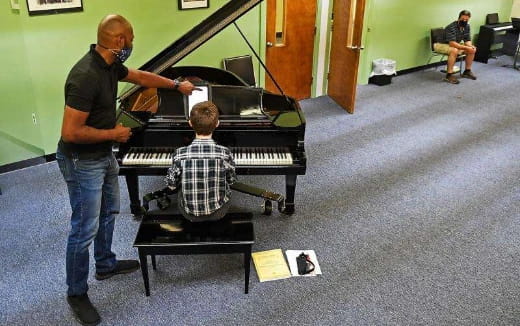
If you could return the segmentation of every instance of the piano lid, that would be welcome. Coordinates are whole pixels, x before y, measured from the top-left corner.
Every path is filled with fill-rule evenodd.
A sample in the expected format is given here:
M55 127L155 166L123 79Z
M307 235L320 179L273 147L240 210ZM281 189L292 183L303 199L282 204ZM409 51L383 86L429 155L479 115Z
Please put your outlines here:
M263 0L229 0L225 5L186 33L181 37L138 69L159 74L175 64L185 57L243 15L260 3ZM122 101L136 90L140 88L140 85L135 85L123 93L120 97Z

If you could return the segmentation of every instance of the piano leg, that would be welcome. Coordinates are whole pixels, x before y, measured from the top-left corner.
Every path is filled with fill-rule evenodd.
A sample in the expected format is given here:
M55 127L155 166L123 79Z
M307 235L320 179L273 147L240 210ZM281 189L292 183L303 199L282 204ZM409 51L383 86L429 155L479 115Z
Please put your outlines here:
M294 204L295 190L297 175L286 175L286 193L284 214L291 215L295 212Z
M143 211L140 200L139 195L139 188L138 177L136 173L129 173L125 175L129 195L131 212L135 216L139 216L143 215Z

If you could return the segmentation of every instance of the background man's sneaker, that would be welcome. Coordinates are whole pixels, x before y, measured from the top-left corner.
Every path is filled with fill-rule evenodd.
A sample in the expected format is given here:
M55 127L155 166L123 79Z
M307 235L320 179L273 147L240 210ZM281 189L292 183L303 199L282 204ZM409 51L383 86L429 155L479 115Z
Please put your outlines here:
M96 325L100 323L101 319L96 309L92 304L89 299L88 295L86 293L78 296L67 296L67 301L73 312L76 319L83 325Z
M452 84L459 84L459 80L453 75L447 75L444 79L444 81L446 81Z
M140 266L138 261L134 260L117 260L116 263L115 267L112 271L108 272L96 272L95 277L98 280L103 280L111 277L117 274L121 274L130 273L137 270Z
M472 72L473 71L467 70L463 72L462 77L474 80L478 79L477 78Z

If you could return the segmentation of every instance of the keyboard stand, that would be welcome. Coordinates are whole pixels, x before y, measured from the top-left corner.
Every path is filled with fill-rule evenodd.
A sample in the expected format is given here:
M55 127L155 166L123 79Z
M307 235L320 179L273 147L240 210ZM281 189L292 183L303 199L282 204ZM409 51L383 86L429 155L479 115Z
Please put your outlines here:
M520 50L520 39L519 42L518 42L514 58L514 61L512 67L513 69L520 70L520 67L517 66L517 62Z
M520 35L519 33L519 38L517 42L517 46L515 52L513 63L512 65L504 65L501 67L506 67L515 69L520 71L520 67L518 65L517 67L518 58L520 50Z

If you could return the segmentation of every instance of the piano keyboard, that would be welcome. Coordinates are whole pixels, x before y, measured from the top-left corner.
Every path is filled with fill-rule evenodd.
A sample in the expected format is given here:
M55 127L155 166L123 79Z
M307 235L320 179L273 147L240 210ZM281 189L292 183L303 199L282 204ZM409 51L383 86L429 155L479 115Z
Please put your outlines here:
M512 24L509 24L505 26L495 27L493 29L494 31L498 31L507 30L512 28Z
M278 165L276 166L285 165L293 165L293 160L292 156L290 152L287 148L279 147L275 148L263 147L233 147L235 148L230 148L236 165Z
M138 148L132 147L124 156L122 160L122 165L146 165L163 166L167 166L171 165L174 149L172 148Z
M265 165L284 166L293 164L293 158L288 148L280 147L230 147L236 165L242 166L253 165ZM155 166L171 166L175 148L140 148L132 147L124 156L122 160L122 165Z

